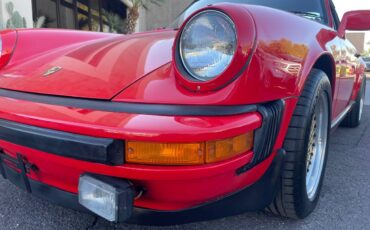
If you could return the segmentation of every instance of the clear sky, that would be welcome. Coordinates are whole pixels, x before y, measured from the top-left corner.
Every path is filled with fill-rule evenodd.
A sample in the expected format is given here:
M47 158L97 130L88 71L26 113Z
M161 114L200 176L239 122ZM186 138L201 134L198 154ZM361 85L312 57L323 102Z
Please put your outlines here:
M333 0L340 18L341 18L346 11L355 10L360 10L369 9L370 11L370 0ZM367 32L366 35L366 39L365 37L366 42L370 41L370 32ZM370 47L369 45L368 45L367 46L369 49Z

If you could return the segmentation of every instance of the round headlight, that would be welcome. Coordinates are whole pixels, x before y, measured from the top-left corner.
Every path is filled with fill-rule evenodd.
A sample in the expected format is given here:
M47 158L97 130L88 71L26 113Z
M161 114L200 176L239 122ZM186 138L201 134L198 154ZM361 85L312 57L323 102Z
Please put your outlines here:
M179 50L182 63L187 72L194 78L200 81L209 81L215 78L224 72L230 64L235 54L237 43L237 39L235 26L232 20L225 14L219 11L213 10L208 10L198 14L188 21L183 30L180 39Z

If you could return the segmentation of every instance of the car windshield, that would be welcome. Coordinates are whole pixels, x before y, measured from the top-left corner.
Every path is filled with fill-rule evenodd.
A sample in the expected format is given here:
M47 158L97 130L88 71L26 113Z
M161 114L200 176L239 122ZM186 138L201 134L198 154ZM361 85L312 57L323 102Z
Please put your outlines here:
M307 1L291 0L197 0L192 3L175 21L170 27L172 28L176 28L180 27L184 20L188 17L193 13L198 10L209 5L225 2L244 4L260 5L278 9L293 13L319 22L327 25L327 20L325 12L323 6L323 0L311 0Z

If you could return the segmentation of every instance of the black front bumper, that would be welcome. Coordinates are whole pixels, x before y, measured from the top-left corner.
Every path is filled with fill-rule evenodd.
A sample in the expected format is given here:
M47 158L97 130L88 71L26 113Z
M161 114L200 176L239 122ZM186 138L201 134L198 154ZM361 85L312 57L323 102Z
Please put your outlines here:
M273 163L261 179L253 185L222 199L207 203L197 207L185 210L172 212L168 211L158 211L139 208L134 208L133 215L126 223L146 225L167 225L182 224L192 222L203 221L225 217L240 214L249 211L261 210L271 203L276 193L276 189L281 177L282 165L285 154L285 150L280 150L273 161ZM29 190L33 195L37 197L65 207L84 212L92 213L79 204L77 194L72 193L61 190L28 178L24 178L21 171L16 170L10 167L7 164L0 162L1 173L5 179L9 179L14 184L25 190L25 183L29 184Z
M114 139L93 137L81 135L60 131L42 128L5 120L0 119L0 139L11 143L23 146L64 157L68 157L85 161L110 165L120 165L124 163L124 148L123 141Z
M124 146L124 140L113 139L109 138L101 138L76 134L62 131L38 127L6 120L0 119L0 139L10 143L30 148L51 154L80 160L89 162L98 163L114 166L124 164L125 149ZM253 151L254 155L252 161L248 164L236 170L238 174L242 174L268 158L272 152L280 129L283 114L285 108L285 104L283 100L280 100L259 105L247 105L248 111L253 112L257 111L261 114L263 121L262 125L259 129L255 130L254 145ZM239 107L232 106L227 109L222 107L216 107L221 111ZM199 110L205 112L210 112L209 108L203 107ZM192 106L187 109L192 111Z

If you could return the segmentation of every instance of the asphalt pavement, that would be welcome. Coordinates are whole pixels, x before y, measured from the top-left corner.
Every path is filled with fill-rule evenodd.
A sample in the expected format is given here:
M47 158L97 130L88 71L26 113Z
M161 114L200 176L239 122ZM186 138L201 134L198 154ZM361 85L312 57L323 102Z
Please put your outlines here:
M60 229L145 229L218 229L222 230L229 229L354 229L370 229L370 140L370 81L368 81L367 100L367 105L364 111L363 121L360 127L355 129L339 128L331 135L330 153L327 166L327 170L319 204L313 214L304 220L292 220L279 218L263 212L253 212L217 220L190 224L180 226L160 227L137 226L124 224L115 226L103 220L82 213L56 206L47 202L33 197L17 188L7 181L0 179L0 229L51 229L55 230Z

